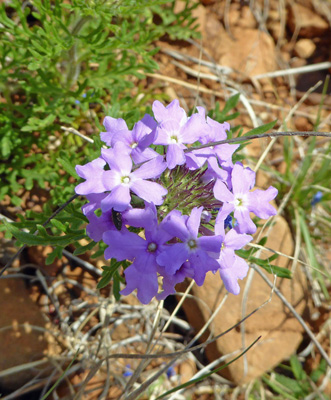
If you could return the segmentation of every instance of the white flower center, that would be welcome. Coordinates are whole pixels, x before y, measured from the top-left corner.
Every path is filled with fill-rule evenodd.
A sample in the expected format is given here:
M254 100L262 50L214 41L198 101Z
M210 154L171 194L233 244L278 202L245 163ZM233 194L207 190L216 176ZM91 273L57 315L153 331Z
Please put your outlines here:
M192 250L197 248L198 247L197 244L196 240L192 239L190 239L187 243L188 247Z
M236 208L246 208L247 206L247 196L244 194L237 194L239 195L235 195L234 204Z
M122 182L122 183L127 184L131 183L130 182L130 177L129 176L125 176L121 178Z
M155 252L157 248L157 246L154 242L150 242L152 243L149 243L148 248L147 248L149 252Z
M137 147L139 145L137 144L139 143L135 142L131 144L131 148L133 149Z

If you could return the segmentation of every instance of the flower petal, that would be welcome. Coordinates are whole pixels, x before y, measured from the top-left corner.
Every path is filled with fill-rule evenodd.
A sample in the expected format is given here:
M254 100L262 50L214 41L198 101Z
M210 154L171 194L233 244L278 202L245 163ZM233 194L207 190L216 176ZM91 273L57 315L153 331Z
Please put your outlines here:
M135 233L130 232L126 230L122 230L120 231L109 231L105 232L103 236L103 241L109 246L105 251L105 258L108 259L115 258L120 261L121 260L132 260L141 252L146 252L146 241Z
M233 229L231 229L226 235L224 241L224 245L228 248L230 248L234 250L238 250L242 248L253 239L252 236L244 234L240 234Z
M120 171L121 175L130 175L132 167L132 162L131 158L129 154L131 152L131 148L121 142L116 142L115 146L110 149L101 149L101 155L103 159L107 162L112 170Z
M143 273L135 267L135 262L124 271L127 284L125 288L120 292L123 295L128 295L137 288L137 296L139 300L142 304L148 304L157 293L158 291L158 282L157 275L156 271L152 271L148 273Z
M232 172L232 181L233 193L236 194L245 194L251 189L253 180L255 184L255 174L253 171L248 168L244 168L242 164L237 162L234 166Z
M162 266L166 267L166 273L171 275L175 273L188 258L189 253L187 246L183 243L177 243L169 246L157 256L157 263Z
M222 237L223 236L220 235L216 236L202 236L198 238L199 247L203 250L209 253L213 253L213 257L218 258L218 257L220 253L222 242Z
M131 201L130 190L128 186L118 185L120 186L115 187L107 197L101 201L101 208L103 212L109 211L112 208L117 211L125 211L128 207Z
M183 242L187 241L190 235L186 224L187 219L185 219L185 217L181 215L180 211L176 210L173 210L164 218L160 225L161 227L174 237L180 238L179 239Z
M169 169L173 169L176 165L183 165L185 162L185 154L182 148L177 144L170 144L168 147L166 157L167 165Z
M157 152L150 148L147 148L143 149L138 146L132 150L131 157L135 164L138 164L158 157L159 155Z
M234 213L234 217L236 218L238 225L236 226L236 230L240 233L246 233L251 234L255 233L257 228L251 219L250 216L248 209L243 207L239 207L235 209Z
M218 260L219 263L222 269L226 269L227 268L231 269L233 267L235 260L235 255L234 250L226 247L221 251L220 257Z
M191 235L195 238L197 238L200 225L201 221L201 216L203 209L203 207L198 207L200 208L194 207L191 212L186 224L189 231Z
M236 259L232 268L228 268L224 269L220 268L219 271L222 280L227 291L237 296L240 292L240 287L237 280L242 279L246 276L249 268L246 262L240 257L236 256Z
M234 200L234 196L229 190L223 182L219 179L216 180L216 181L213 189L215 198L225 203L230 202L231 202Z
M272 216L277 214L277 210L273 206L268 203L272 200L278 195L278 190L271 186L266 190L260 190L258 189L250 193L248 199L249 204L248 205L248 209L256 214L259 218L266 219Z
M153 203L156 205L161 205L163 202L163 197L169 192L164 187L157 183L145 180L138 180L133 182L131 186L131 190L139 197L144 200L148 202Z
M173 120L181 124L185 123L187 119L186 113L184 109L180 107L179 102L176 98L166 107L159 101L154 101L152 108L154 115L155 119L160 123L167 120Z
M86 179L86 181L76 186L75 191L78 194L85 195L95 193L101 193L106 190L103 184L102 179L105 172L103 167L105 166L105 161L100 157L82 166L77 165L75 169L77 173L81 178Z
M122 131L123 132L128 131L128 128L125 121L121 118L117 119L108 116L106 116L103 123L106 129L106 132L101 132L100 135L101 140L105 142L108 146L111 146L111 141L114 134L115 133Z
M203 131L207 131L208 127L205 120L200 114L196 113L191 116L188 120L186 124L182 126L180 130L180 134L182 138L182 143L192 144L193 143L198 140L199 140L200 136L203 136Z
M230 203L224 203L218 214L216 218L215 225L215 235L222 235L223 238L225 235L225 228L224 224L226 219L234 209L234 204Z
M132 176L136 179L148 179L155 178L159 177L162 173L167 167L167 165L164 161L162 156L158 155L157 157L145 163L136 170L132 172Z

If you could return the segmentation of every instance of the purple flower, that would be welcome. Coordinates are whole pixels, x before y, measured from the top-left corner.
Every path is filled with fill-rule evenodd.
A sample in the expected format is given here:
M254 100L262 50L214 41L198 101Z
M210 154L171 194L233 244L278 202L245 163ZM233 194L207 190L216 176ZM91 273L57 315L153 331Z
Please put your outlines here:
M86 195L86 199L90 202L82 206L82 209L83 213L86 217L89 213L91 213L101 208L101 201L108 195L104 193L99 193L97 194L90 194Z
M220 255L218 262L220 266L219 270L221 278L222 279L227 290L231 293L238 294L240 290L237 280L242 279L246 276L249 268L247 262L235 254L235 250L238 250L242 248L253 239L252 236L237 233L233 228L225 235L223 234L224 228L217 223L215 226L215 234L220 234L223 240Z
M219 256L221 245L221 236L198 237L198 233L201 219L202 207L199 208L195 207L192 211L190 216L183 216L179 211L175 210L169 213L167 217L163 220L163 228L169 232L172 236L180 239L182 243L176 243L164 249L157 258L158 264L165 267L165 271L167 275L174 275L186 261L190 261L190 266L194 271L194 279L198 285L202 285L204 281L207 271L218 269L219 266L215 259Z
M186 278L190 278L195 279L195 270L191 266L189 262L185 262L174 274L169 274L166 267L159 267L158 270L159 274L163 277L162 286L163 291L155 297L159 300L164 300L168 295L176 293L175 286L179 283L183 282Z
M186 154L186 161L188 169L196 169L202 167L206 161L216 156L222 167L233 168L232 159L233 154L240 145L223 144L195 150ZM206 144L224 140L227 139L226 131L230 130L230 125L226 122L221 124L207 116L206 126L199 138L200 144ZM199 115L205 119L205 110L201 107L197 107Z
M256 227L250 217L250 212L256 214L259 218L266 219L277 213L276 209L268 203L275 198L278 192L275 188L271 186L265 191L258 189L251 193L250 190L254 185L255 181L255 173L248 168L244 168L241 163L236 163L231 174L232 193L221 180L217 180L214 186L214 192L215 198L223 202L223 205L217 218L217 223L223 222L229 214L233 211L238 224L236 227L239 233L255 233Z
M101 139L106 142L107 145L114 147L117 142L122 142L135 163L140 163L158 156L156 152L149 147L155 139L157 123L155 121L150 115L146 114L141 121L136 123L132 131L128 130L127 126L123 124L123 120L119 119L120 121L116 124L111 120L107 120L107 125L111 125L111 131L101 134ZM115 130L118 126L119 130Z
M88 214L87 216L89 223L86 228L86 232L89 237L96 242L101 241L104 233L109 230L117 230L113 222L111 210L101 214L100 217L96 216L94 212Z
M76 170L79 176L85 179L86 181L78 185L75 190L77 194L89 195L110 191L110 193L102 199L101 204L102 211L108 211L112 208L117 211L123 211L127 209L131 200L130 190L143 200L159 205L163 203L163 196L167 195L167 190L158 183L146 180L159 177L166 168L166 164L161 155L147 162L137 169L132 172L132 161L126 147L123 143L118 142L113 149L102 149L101 153L101 157L83 166L76 166ZM107 171L103 170L107 162L111 169Z
M137 298L144 304L148 304L158 291L157 268L158 270L157 255L165 248L165 244L172 236L162 229L162 223L157 225L157 214L154 204L147 204L145 210L130 210L124 213L124 217L127 223L133 226L140 226L145 227L145 239L132 232L126 230L118 231L109 231L103 234L103 240L108 246L105 252L105 259L115 258L118 260L130 260L134 262L124 271L127 283L126 288L121 291L121 294L127 295L137 288Z
M100 135L101 140L105 142L108 146L111 146L113 134L122 134L124 135L130 132L125 121L121 118L116 119L112 117L106 116L103 123L106 129L106 132L101 132Z
M86 181L76 186L75 190L77 194L83 195L87 195L95 193L102 193L106 190L103 184L102 179L105 172L104 167L106 164L105 160L100 157L88 163L83 166L77 165L75 169L78 175L82 178L86 180Z
M183 150L186 149L185 144L191 144L198 140L199 137L206 126L204 119L198 114L194 114L188 119L185 112L179 105L178 100L175 100L166 107L163 106L160 102L156 101L153 104L153 110L155 117L159 124L157 128L157 135L154 144L159 145L168 145L166 156L167 165L169 169L173 169L177 165L183 165L186 160L185 154Z
M238 283L238 279L244 279L246 276L249 268L245 260L240 257L236 256L234 263L231 268L224 268L226 269L220 268L219 270L220 276L222 280L227 291L237 296L240 292L240 287Z

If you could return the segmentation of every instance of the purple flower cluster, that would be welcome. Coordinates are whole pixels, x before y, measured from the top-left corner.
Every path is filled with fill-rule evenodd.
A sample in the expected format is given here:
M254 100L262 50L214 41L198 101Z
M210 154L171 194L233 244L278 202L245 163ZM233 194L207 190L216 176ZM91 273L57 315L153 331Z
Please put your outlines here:
M221 124L206 116L204 108L198 107L198 112L188 117L177 100L173 100L166 108L158 100L153 103L154 118L147 114L129 130L124 120L106 117L104 123L106 131L101 133L101 138L110 148L102 149L100 157L82 166L77 166L76 171L84 181L76 186L76 194L85 195L89 202L83 206L83 213L88 218L87 233L94 241L103 240L108 246L105 251L105 259L130 260L131 264L125 270L126 286L120 293L127 295L136 289L139 301L147 305L153 297L163 299L175 292L175 285L188 277L194 279L198 285L202 285L208 272L219 273L226 289L233 294L238 294L240 290L238 279L244 279L248 270L247 262L235 253L253 239L249 234L256 232L256 226L251 218L251 213L264 220L276 214L276 210L268 203L277 196L277 190L272 186L265 190L252 190L255 184L255 173L238 162L233 164L232 157L238 146L229 144L213 145L213 143L227 138L228 123ZM196 148L211 143L210 147Z

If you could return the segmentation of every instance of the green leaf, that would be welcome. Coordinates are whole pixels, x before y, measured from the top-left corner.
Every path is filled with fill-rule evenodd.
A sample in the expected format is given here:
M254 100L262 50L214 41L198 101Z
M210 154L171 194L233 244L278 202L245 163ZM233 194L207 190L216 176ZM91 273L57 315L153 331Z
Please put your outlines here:
M97 287L99 289L100 289L108 285L110 282L113 276L117 270L121 265L121 262L115 262L117 261L113 259L111 262L111 266L103 266L102 269L103 269L102 276L101 280L98 282Z
M82 246L78 245L75 250L73 254L76 256L79 255L83 254L92 249L96 246L96 242L93 241L88 244L84 246Z
M55 247L53 251L51 253L47 254L46 261L45 260L46 265L48 265L52 264L55 260L56 258L61 259L62 255L63 248L61 247Z
M58 220L54 218L49 222L52 224L52 225L58 229L63 232L66 232L67 228L67 227Z
M121 296L120 293L120 284L121 280L120 276L118 272L118 270L116 270L114 274L113 283L113 293L116 300L117 301L119 301Z
M299 360L296 355L292 355L290 358L290 362L293 374L297 380L303 380L305 377L306 379L306 374L304 371L300 361Z
M292 275L291 271L285 268L276 266L274 265L261 265L261 267L265 269L268 273L273 274L281 278L292 279Z
M79 177L75 170L75 168L72 164L66 156L65 158L62 154L62 157L57 158L57 161L61 164L65 171L75 178L78 179L79 179Z
M10 138L8 136L4 136L1 141L1 151L3 158L7 158L10 155L12 146L11 143Z
M281 387L279 383L276 381L272 381L271 379L264 377L262 377L263 381L272 389L277 393L283 396L284 399L291 400L297 400L297 398L293 396L287 391Z
M270 130L276 125L277 121L278 120L275 120L271 122L253 129L243 135L244 136L250 136L255 135L262 134Z
M227 114L230 110L234 109L237 105L240 97L240 93L237 93L229 98L226 103L222 111L223 114Z
M64 236L54 236L48 235L45 229L41 225L37 225L42 232L42 236L37 235L25 232L22 231L13 225L5 221L4 223L9 231L16 239L25 244L29 246L45 245L49 245L60 246L64 247L74 242L86 237L84 230L78 231L74 234L68 234Z

